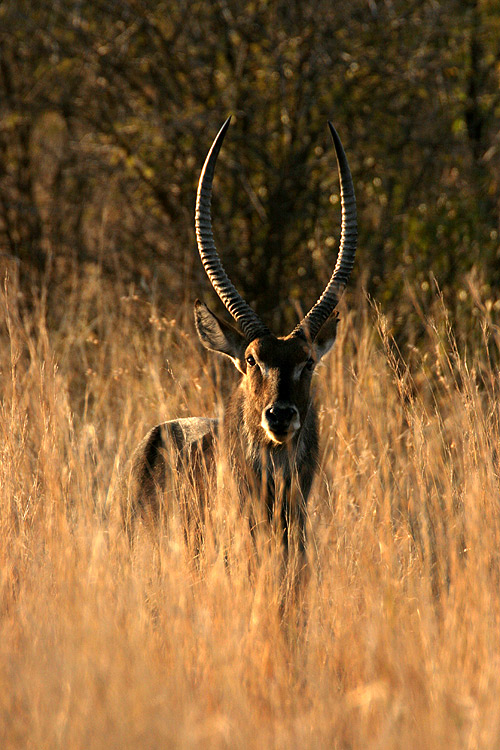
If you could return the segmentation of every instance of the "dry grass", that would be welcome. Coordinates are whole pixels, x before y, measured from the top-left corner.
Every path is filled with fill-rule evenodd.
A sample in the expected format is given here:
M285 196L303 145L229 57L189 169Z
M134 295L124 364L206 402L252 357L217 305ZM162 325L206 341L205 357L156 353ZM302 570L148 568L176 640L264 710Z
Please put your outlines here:
M249 748L497 748L500 743L500 636L499 379L484 352L498 345L498 333L484 312L484 336L459 353L439 302L407 369L384 330L384 320L364 308L355 318L344 316L337 346L318 376L323 442L322 468L310 501L309 576L300 600L291 601L283 618L276 551L264 543L256 554L231 492L214 491L204 548L194 565L176 513L152 536L143 531L131 547L115 518L108 488L116 483L119 466L151 424L169 417L214 412L218 372L201 354L185 317L180 317L181 332L147 303L109 291L97 276L69 296L64 321L47 332L42 306L30 315L20 316L15 281L7 281L2 302L1 358L0 741L1 748L156 748L160 747ZM177 477L179 494L187 490Z

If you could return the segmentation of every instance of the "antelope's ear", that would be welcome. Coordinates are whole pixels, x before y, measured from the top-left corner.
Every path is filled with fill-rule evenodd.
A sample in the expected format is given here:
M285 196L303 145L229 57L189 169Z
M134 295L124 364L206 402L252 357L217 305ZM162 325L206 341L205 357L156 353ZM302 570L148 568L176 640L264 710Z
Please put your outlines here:
M204 347L208 349L229 356L239 371L243 373L246 371L245 365L244 354L248 343L244 336L235 328L226 322L220 319L200 300L195 300L194 313L196 329L200 340Z
M317 361L319 361L332 347L336 338L337 327L339 319L338 313L334 312L321 327L314 342L314 348Z

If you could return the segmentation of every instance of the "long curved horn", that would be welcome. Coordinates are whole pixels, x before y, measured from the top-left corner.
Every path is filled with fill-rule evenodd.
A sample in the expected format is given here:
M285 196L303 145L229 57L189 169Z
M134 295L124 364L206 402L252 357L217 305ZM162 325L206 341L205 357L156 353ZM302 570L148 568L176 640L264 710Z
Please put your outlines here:
M357 242L357 224L356 203L353 183L346 155L339 137L332 123L328 123L335 147L339 175L341 203L341 236L337 261L331 278L319 299L308 313L292 332L291 336L301 336L313 341L324 323L335 309L346 286L353 268Z
M213 177L216 163L231 117L229 117L219 131L207 156L199 179L196 202L195 221L196 234L199 253L205 270L214 289L233 318L241 328L246 338L251 341L256 338L270 334L269 330L240 295L228 277L221 262L214 243L210 209Z

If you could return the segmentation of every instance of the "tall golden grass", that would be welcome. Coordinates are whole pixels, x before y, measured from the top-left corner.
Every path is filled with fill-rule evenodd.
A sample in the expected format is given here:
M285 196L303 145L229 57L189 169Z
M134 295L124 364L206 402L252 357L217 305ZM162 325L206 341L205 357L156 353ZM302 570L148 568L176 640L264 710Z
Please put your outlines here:
M322 436L321 468L308 506L308 573L301 590L283 609L283 588L276 549L264 542L259 549L250 541L233 492L213 487L203 544L195 562L176 508L176 496L190 491L183 476L173 476L170 515L154 532L139 527L132 544L117 521L112 494L125 460L142 435L156 422L177 416L216 413L228 375L205 356L191 333L190 311L181 311L175 320L133 294L109 289L99 276L90 274L84 284L76 282L59 323L48 330L45 301L21 314L15 278L6 279L2 296L1 362L0 561L0 747L7 748L306 748L498 748L500 744L500 613L499 376L488 355L498 347L498 334L478 296L478 334L452 329L438 294L433 311L421 314L419 343L399 353L382 315L360 298L355 312L343 313L337 345L316 377Z

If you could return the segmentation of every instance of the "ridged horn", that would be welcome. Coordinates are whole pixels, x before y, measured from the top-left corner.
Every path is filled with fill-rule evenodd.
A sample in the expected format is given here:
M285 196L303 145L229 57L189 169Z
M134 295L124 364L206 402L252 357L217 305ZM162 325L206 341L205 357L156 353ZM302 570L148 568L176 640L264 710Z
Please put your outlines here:
M332 276L321 296L308 313L292 332L291 336L300 336L313 341L324 323L335 309L346 286L353 268L357 243L357 224L356 203L353 182L347 159L340 139L332 123L328 123L335 147L339 176L341 204L341 236L337 261Z
M248 341L270 334L269 330L240 295L226 274L216 249L213 236L210 207L211 203L212 185L216 162L226 133L229 126L231 116L225 122L217 135L207 156L199 179L196 202L195 223L197 241L200 257L211 284L225 306L235 321L239 325Z

